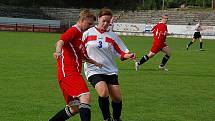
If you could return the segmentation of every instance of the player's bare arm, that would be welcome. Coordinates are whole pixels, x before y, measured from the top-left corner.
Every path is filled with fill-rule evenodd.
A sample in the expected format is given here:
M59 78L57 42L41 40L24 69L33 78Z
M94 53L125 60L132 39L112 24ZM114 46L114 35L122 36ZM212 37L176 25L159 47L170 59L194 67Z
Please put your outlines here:
M125 59L129 59L134 60L136 59L136 57L135 53L126 53L124 56Z
M61 51L64 44L64 41L63 40L59 40L58 42L57 40L56 46L56 50L53 54L54 58L57 59L61 58L62 56L62 52Z
M103 67L103 64L101 64L92 59L87 56L85 56L85 61L89 63L93 64L98 67L101 68Z

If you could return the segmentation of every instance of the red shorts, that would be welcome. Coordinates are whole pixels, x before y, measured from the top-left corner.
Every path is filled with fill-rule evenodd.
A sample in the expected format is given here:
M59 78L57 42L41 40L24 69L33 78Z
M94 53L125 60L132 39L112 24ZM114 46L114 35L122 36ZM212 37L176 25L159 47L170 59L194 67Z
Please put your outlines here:
M160 44L156 43L153 43L152 47L151 48L151 52L155 53L155 54L162 50L163 48L167 46L166 43L158 43Z
M80 96L84 94L88 94L89 92L89 90L85 81L81 75L74 75L66 77L59 81L59 83L61 90L62 90L65 101L67 104L75 98Z

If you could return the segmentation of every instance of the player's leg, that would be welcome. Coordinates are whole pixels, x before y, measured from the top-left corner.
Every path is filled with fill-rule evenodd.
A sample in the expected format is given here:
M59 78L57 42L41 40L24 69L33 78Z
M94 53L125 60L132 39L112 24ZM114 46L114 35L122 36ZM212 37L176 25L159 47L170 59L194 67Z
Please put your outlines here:
M191 42L186 46L187 51L191 45L196 41L196 35L194 33L194 36L192 40L193 41L189 41Z
M156 53L160 51L161 48L160 47L158 44L153 44L150 51L147 55L144 55L138 63L138 65L141 65L146 62L155 55L156 55Z
M140 66L141 65L146 62L156 54L156 53L150 51L148 54L143 56L140 60L140 61L135 62L135 67L136 71L139 70Z
M150 51L147 55L144 55L138 63L138 65L141 65L146 62L155 55L156 55L156 53L160 51L160 47L156 44L153 44Z
M148 54L143 56L139 62L139 65L141 65L146 62L156 54L150 51Z
M171 55L171 49L167 46L164 47L164 49L163 47L161 51L165 53L165 56L163 58L161 63L159 67L160 69L164 69L164 67L168 61Z
M91 119L91 113L90 98L90 93L86 83L82 76L74 76L73 81L72 79L73 83L71 84L71 88L73 84L73 88L70 91L71 95L73 92L75 96L79 97L80 102L79 107L79 113L81 120L82 121L90 121Z
M85 81L81 75L71 76L66 77L61 81L59 83L64 96L64 98L66 102L69 107L65 108L65 110L62 110L53 117L51 121L64 121L66 120L77 113L79 111L81 118L82 121L90 121L90 104L89 106L90 100L90 96L89 91L87 87L87 85ZM79 97L80 103L79 105L79 103L75 105L74 99L73 97Z
M73 116L79 112L81 119L81 121L90 121L91 117L90 104L89 105L90 101L90 94L85 94L81 96L80 97L80 103L79 100L70 101L68 105L67 105L65 109L63 109L53 116L49 121L64 121L68 119Z
M110 92L110 94L112 98L112 103L113 115L113 119L117 121L120 121L120 119L122 108L122 101L121 96L120 89L119 85L111 85L109 86Z
M112 99L112 104L111 102L113 111L113 117L114 121L121 121L120 116L121 118L122 105L122 101L120 88L118 80L118 76L116 75L110 75L109 78L110 76L108 83L109 92Z
M93 86L96 90L98 94L99 98L98 96L98 100L99 106L103 116L103 119L107 121L110 119L111 119L109 105L110 105L109 100L109 92L106 82L104 81L106 77L105 75L100 74L97 74L90 76L88 79Z
M51 121L64 121L68 119L76 114L77 114L77 112L73 112L73 110L71 109L72 108L67 106L66 108L61 110L57 113L50 119L48 120Z
M99 106L101 110L103 115L103 119L106 120L110 119L111 118L110 113L109 104L110 106L109 99L109 94L107 85L105 81L102 81L98 82L95 86L95 88L99 96L98 99Z
M203 51L203 41L201 37L199 38L200 44L200 51Z
M79 97L80 101L79 108L79 113L81 120L82 121L90 121L91 119L91 113L90 98L90 94L88 93L86 94L84 94Z
M67 106L63 109L61 110L52 117L49 121L64 121L68 119L72 116L76 114L78 111L77 104L78 106L78 99L74 98L70 95L68 90L71 89L69 85L67 84L72 83L69 81L73 80L72 77L72 76L64 78L63 79L59 81L59 84L63 94L65 102L66 102Z
M65 108L61 110L57 113L50 119L48 120L51 121L64 121L77 114L78 112L78 110L79 100L75 99L70 98L73 100L69 101L68 106L67 104Z

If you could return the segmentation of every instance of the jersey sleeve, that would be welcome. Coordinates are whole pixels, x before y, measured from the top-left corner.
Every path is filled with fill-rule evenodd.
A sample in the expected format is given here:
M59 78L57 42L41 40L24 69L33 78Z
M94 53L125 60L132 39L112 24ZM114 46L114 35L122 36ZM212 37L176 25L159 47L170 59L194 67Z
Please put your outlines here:
M77 30L75 28L71 27L71 28L67 30L64 34L62 34L60 39L64 41L65 42L66 42L70 41L74 39L77 32Z
M155 25L151 30L152 33L155 33L157 28L157 25Z
M85 42L87 38L89 33L87 32L89 31L85 31L83 34L82 39L83 42Z
M115 56L116 54L119 58L120 57L121 60L125 60L124 55L127 53L129 53L129 50L119 36L115 34L114 39L116 44L120 51L119 52L116 48L115 51Z
M120 37L116 35L115 40L115 41L119 47L123 52L128 53L129 51L125 44L124 43L120 38Z

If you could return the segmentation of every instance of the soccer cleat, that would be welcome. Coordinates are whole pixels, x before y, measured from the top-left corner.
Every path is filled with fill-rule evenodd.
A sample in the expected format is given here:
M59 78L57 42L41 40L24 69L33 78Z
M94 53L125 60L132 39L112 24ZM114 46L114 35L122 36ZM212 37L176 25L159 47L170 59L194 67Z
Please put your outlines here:
M188 50L189 46L188 48L188 44L186 47L186 50Z
M164 71L168 71L168 69L163 66L159 66L159 69Z
M139 62L135 62L135 69L137 72L140 68Z
M201 48L200 51L204 51L205 50Z

